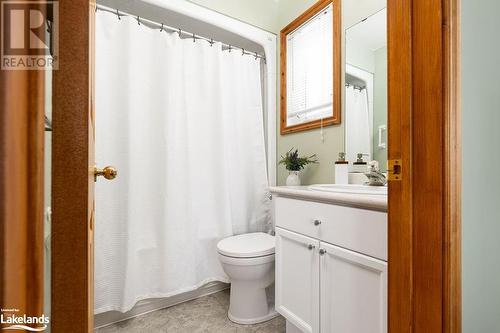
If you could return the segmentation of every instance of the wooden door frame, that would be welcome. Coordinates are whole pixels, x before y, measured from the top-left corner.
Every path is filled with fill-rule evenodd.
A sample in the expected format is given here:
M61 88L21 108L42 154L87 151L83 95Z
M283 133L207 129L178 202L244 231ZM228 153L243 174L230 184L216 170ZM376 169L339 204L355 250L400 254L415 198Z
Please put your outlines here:
M391 181L389 189L389 331L401 333L408 332L461 332L461 297L460 208L461 174L460 135L459 18L459 0L388 0L388 62L389 144L388 159L402 159L403 177L402 181Z
M402 159L402 181L391 181L389 192L389 294L388 325L390 333L418 332L461 332L460 275L460 170L459 49L459 0L388 0L388 47L389 159ZM54 332L92 332L92 287L90 281L92 255L89 246L92 236L87 202L93 190L88 181L93 165L89 133L93 113L92 56L93 51L91 35L94 4L90 0L60 1L60 68L54 79L53 204L53 274L52 323Z
M44 100L45 72L33 70L0 70L0 238L0 308L16 308L20 311L16 315L39 316L43 315L44 297L44 113L45 109Z
M93 146L94 133L93 128L94 92L93 87L93 27L95 8L95 0L59 1L59 70L54 71L53 88L52 188L52 268L51 329L53 333L80 332L93 332L94 303L93 298L93 173L94 169Z

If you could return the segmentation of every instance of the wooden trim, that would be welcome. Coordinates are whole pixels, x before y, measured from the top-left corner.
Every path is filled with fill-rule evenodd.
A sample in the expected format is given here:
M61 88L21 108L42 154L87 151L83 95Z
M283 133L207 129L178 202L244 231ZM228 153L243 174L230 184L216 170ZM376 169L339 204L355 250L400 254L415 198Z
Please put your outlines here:
M412 230L413 244L413 329L417 332L440 332L442 328L443 306L442 292L443 282L443 255L444 197L443 176L444 168L442 157L444 147L443 124L443 103L444 99L443 84L442 14L441 1L429 0L412 1L412 99L411 119L413 128L411 149L413 166L411 176L413 183L413 226Z
M44 297L44 151L45 75L45 70L1 70L0 71L0 250L0 308L15 308L20 311L15 315L39 316L43 315ZM46 4L40 3L35 6L41 11L46 12Z
M443 230L444 236L444 250L443 267L444 277L443 294L444 299L443 303L444 309L443 332L460 333L462 320L461 313L462 306L461 299L461 174L462 170L461 141L460 70L460 0L443 0L444 27L443 44L444 54L443 79L444 99L444 132L445 140L443 162L444 160L444 189L445 193L444 204L444 212L445 222Z
M300 131L332 125L341 123L341 103L342 89L341 85L342 79L341 63L342 59L341 54L341 37L342 29L341 0L320 0L280 31L280 69L281 73L280 78L280 134L282 135ZM332 116L326 118L290 126L287 126L286 73L286 59L287 57L286 36L293 31L306 22L329 4L333 4L333 104L333 112Z
M0 307L20 309L18 315L41 316L43 312L44 286L43 282L44 266L44 110L44 90L45 72L41 70L0 70L0 149L0 279Z
M53 217L52 222L52 315L51 328L53 333L80 333L93 331L93 235L92 231L94 190L93 185L94 148L93 117L93 22L95 2L87 0L59 1L60 24L59 35L59 70L54 72L53 95L52 194Z
M389 332L460 332L460 131L458 58L459 60L458 0L428 0L414 1L388 0L389 112L389 159L401 158L403 162L403 181L391 182L389 188Z
M412 317L413 253L412 249L413 245L412 232L413 227L412 204L413 197L412 186L412 166L411 143L412 134L411 105L412 70L411 63L411 1L388 0L387 4L388 48L388 159L401 159L404 175L401 181L390 182L388 196L388 331L394 333L411 333Z

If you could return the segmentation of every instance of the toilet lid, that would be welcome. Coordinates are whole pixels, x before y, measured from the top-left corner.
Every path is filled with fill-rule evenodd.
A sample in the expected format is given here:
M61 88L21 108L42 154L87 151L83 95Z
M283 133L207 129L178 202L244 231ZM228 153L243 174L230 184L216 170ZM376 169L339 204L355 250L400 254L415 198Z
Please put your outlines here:
M275 250L275 237L261 232L251 233L238 235L226 238L220 241L217 245L219 253L226 256L244 258L258 257L267 255L274 254Z

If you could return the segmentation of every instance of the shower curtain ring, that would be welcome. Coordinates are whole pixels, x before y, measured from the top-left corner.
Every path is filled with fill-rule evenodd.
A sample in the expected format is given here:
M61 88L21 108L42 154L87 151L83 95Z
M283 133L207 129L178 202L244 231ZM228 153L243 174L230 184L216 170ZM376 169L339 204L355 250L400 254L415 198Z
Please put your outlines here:
M116 11L116 14L119 20L121 20L121 17L118 8Z
M192 34L193 42L196 42L196 38L194 33Z
M160 33L161 32L163 31L163 27L164 25L165 24L161 23Z
M259 59L258 58L258 54L259 53L255 52L255 60Z
M242 56L245 55L245 50L246 49L242 48Z
M182 31L179 27L178 32L179 38L181 38Z
M211 48L212 47L214 43L213 38L211 38L209 43L210 43Z
M229 53L231 53L232 47L230 44L228 49L229 51Z
M137 18L138 25L141 25L140 21L140 17L138 15Z

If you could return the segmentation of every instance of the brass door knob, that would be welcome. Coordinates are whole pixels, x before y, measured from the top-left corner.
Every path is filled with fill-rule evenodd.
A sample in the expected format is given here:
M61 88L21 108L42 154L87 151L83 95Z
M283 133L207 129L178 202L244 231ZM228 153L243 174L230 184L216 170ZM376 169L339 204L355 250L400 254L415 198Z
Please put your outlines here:
M97 180L98 175L99 176L103 176L105 179L110 180L116 178L118 172L117 171L115 167L111 166L107 166L102 169L100 169L96 167L94 167L94 177L96 182Z

